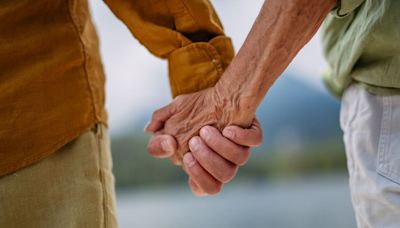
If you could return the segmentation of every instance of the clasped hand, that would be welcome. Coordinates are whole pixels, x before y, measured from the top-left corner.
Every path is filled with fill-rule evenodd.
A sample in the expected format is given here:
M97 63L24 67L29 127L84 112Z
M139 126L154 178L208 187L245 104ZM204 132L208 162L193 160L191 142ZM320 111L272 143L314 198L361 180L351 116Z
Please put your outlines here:
M237 120L238 107L232 99L227 99L220 93L213 88L209 88L195 93L179 96L170 104L154 112L151 120L144 131L154 134L148 144L148 150L153 157L164 158L169 157L176 165L181 165L189 177L189 185L195 195L212 195L221 191L223 184L228 182L234 178L239 166L243 165L248 161L250 148L262 144L262 133L259 122L255 119L253 114L249 117L244 117L250 120L250 127L244 128L234 125ZM242 118L239 122L243 122Z

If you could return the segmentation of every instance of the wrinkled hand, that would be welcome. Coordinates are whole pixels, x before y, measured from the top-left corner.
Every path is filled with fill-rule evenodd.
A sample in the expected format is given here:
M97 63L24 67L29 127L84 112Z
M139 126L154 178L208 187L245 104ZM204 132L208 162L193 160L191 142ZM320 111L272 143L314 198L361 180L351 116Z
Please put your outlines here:
M220 91L218 91L213 87L195 93L179 96L173 100L170 104L154 112L151 120L145 129L146 132L171 135L177 140L177 152L171 158L175 164L182 164L183 155L189 151L189 140L193 137L199 135L199 131L203 126L210 125L222 131L225 126L233 124L245 127L249 127L254 118L254 114L241 109L237 101L233 98L226 96Z
M200 131L200 136L193 137L190 141L190 152L185 154L183 159L184 163L183 167L189 177L189 185L195 195L212 195L218 193L221 189L223 185L233 179L239 167L245 164L249 157L250 147L261 145L262 139L262 131L258 122L255 118L250 128L244 129L240 127L232 125L223 129L222 133L215 128L210 126L203 127ZM161 158L166 158L172 156L175 152L177 148L177 143L172 136L156 133L152 137L148 145L148 150L154 157Z

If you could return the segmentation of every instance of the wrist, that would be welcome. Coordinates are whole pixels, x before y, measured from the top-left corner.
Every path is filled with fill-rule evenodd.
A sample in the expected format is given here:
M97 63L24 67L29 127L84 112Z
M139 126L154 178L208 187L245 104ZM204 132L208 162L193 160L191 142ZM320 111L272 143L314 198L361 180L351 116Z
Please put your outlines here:
M225 119L223 121L225 125L232 125L230 124L238 125L244 127L250 126L255 115L255 112L257 108L257 104L255 104L253 99L245 94L246 91L239 89L234 85L223 81L225 80L219 80L213 88L215 96L220 107L223 107L223 115Z

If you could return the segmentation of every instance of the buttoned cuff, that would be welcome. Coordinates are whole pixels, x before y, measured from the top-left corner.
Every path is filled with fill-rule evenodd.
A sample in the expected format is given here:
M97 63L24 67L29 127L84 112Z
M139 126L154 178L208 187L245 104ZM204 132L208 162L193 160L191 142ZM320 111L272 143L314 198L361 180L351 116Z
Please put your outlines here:
M230 63L234 56L234 49L230 38L225 36L218 36L207 42L197 42L178 49L172 52L168 57L169 77L171 89L173 97L183 94L195 92L206 88L214 86Z
M338 0L337 6L332 10L332 14L337 17L340 18L345 17L352 12L362 4L365 0Z

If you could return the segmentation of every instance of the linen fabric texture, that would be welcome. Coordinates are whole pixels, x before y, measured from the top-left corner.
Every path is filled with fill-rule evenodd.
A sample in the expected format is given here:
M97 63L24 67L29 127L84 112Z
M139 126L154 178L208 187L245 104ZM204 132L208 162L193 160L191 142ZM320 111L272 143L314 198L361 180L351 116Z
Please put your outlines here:
M117 228L115 205L114 177L112 173L112 165L108 132L106 127L102 124L98 124L64 146L47 158L33 165L6 176L0 177L0 227L9 228L73 228Z
M104 107L105 96L104 91L105 78L99 54L99 45L95 29L89 13L87 0L38 0L16 1L0 1L0 168L0 176L5 175L44 159L97 123L107 124L107 114ZM214 85L235 54L230 39L224 35L223 28L209 0L168 0L164 1L154 0L106 0L105 2L116 15L121 19L136 38L154 55L169 60L169 76L172 94L176 96L182 93L194 92Z
M348 86L353 83L358 83L365 87L369 92L379 95L391 95L400 94L400 1L396 0L340 0L338 5L326 19L323 24L322 29L322 39L324 54L328 62L329 67L324 73L324 79L325 83L332 93L339 97Z
M347 158L351 195L356 217L358 228L395 228L399 227L400 221L400 95L375 95L370 93L362 86L355 84L349 87L345 92L342 99L341 116L341 127L344 133L344 140Z

